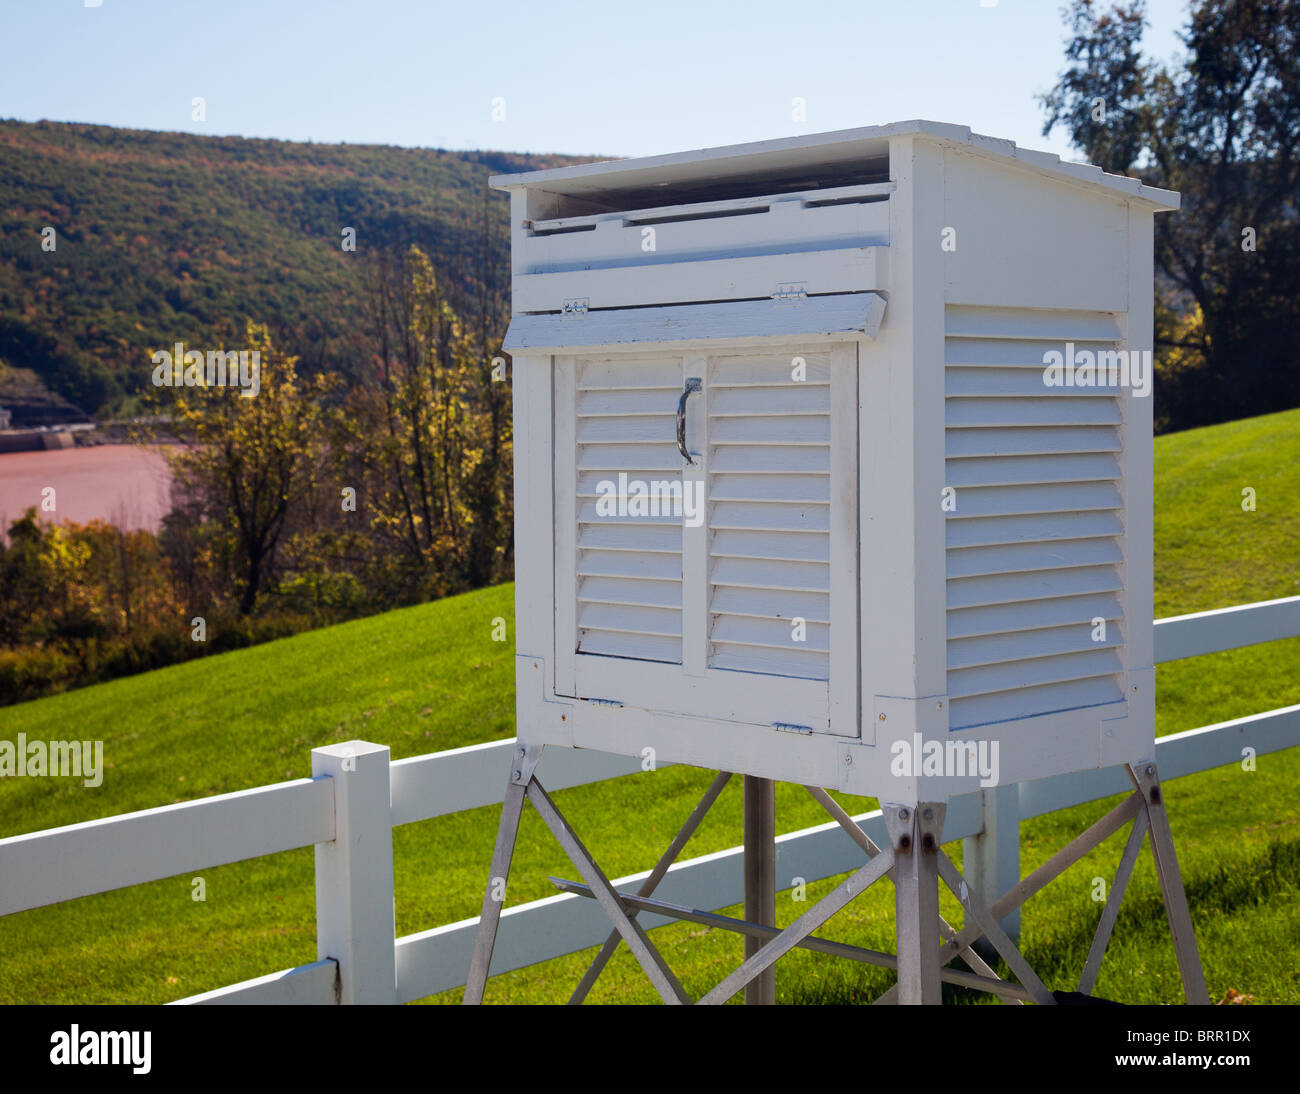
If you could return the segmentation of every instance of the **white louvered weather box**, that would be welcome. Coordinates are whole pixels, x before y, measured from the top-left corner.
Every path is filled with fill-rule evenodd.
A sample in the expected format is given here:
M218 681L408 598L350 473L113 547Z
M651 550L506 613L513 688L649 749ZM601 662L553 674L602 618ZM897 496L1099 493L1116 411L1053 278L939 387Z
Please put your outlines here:
M928 742L996 742L998 784L1147 758L1153 749L1151 372L1153 214L1178 206L1176 195L946 124L911 122L673 155L496 177L512 198L513 316L505 348L513 355L519 739L530 743L584 747L886 797L934 801L990 783L986 772L926 768Z

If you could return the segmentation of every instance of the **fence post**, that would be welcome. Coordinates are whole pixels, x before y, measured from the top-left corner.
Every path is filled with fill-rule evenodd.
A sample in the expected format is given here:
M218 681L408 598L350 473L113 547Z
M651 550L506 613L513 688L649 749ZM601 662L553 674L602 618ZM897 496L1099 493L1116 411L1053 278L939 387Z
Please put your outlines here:
M333 779L335 811L335 840L315 845L316 910L318 959L335 959L339 968L339 1002L343 1004L392 1004L396 1003L394 895L389 747L356 740L312 749L312 777Z
M972 893L988 907L1020 881L1019 844L1019 784L980 790L983 824L981 833L963 838L963 874L972 889ZM1018 940L1020 931L1020 913L1018 908L1001 921L1000 925L1013 941ZM982 938L975 948L981 951L991 949Z

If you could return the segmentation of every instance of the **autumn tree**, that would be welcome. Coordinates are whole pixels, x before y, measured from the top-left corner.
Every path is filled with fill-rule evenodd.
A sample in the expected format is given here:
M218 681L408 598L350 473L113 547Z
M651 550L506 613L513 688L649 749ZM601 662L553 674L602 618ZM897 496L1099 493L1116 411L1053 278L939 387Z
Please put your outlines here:
M427 254L414 245L399 256L378 255L367 271L370 318L367 380L353 391L347 403L346 465L366 484L364 500L386 585L407 599L442 594L500 578L504 562L502 526L508 527L508 481L502 472L510 457L508 422L500 390L493 390L490 361L483 360L488 337L482 328L469 329L452 306Z
M467 485L469 505L475 516L468 548L468 582L474 587L511 577L513 554L513 442L511 392L501 346L509 320L508 292L511 269L500 257L508 252L508 240L502 238L509 218L498 216L491 203L501 198L485 189L475 236L477 269L470 323L481 457Z
M86 577L92 549L71 528L40 522L33 507L8 528L8 547L0 541L0 644L8 645L95 634L103 630L102 597Z
M229 575L240 615L248 615L274 578L279 549L297 507L314 488L326 457L325 406L333 385L328 376L300 377L296 358L278 351L265 327L249 323L244 348L259 361L260 386L252 397L235 385L170 387L170 431L182 442L169 456L180 507L191 524L201 525L213 563Z

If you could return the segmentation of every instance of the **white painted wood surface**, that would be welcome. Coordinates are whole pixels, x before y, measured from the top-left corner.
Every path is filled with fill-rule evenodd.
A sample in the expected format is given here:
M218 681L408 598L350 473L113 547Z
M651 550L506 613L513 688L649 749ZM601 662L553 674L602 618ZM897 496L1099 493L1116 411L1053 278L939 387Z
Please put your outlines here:
M1163 663L1300 635L1300 596L1296 596L1161 619L1154 623L1155 663Z
M1128 248L1128 209L1112 192L1083 193L1070 180L1047 181L1014 164L996 163L970 149L944 150L944 206L941 223L955 231L955 249L944 254L945 297L951 303L997 307L1091 309L1123 312L1129 305L1129 280L1117 274L1115 256Z
M391 766L392 824L396 826L501 803L505 776L515 750L514 738L394 761ZM590 750L553 749L545 751L537 773L550 792L643 772L639 759Z
M815 191L806 195L780 195L756 201L705 203L634 212L533 222L525 234L523 255L516 259L516 276L567 271L600 270L629 265L639 257L654 264L753 253L783 254L798 251L823 251L861 245L888 245L888 201L811 204ZM746 215L736 215L738 205Z
M516 314L561 311L566 300L581 299L592 309L770 298L782 283L802 284L809 295L874 291L887 288L887 248L874 245L768 255L744 255L730 258L687 260L671 263L650 263L585 270L516 275L513 279L512 300Z
M779 724L857 736L857 438L857 357L853 345L819 341L773 350L766 346L712 345L713 353L685 355L655 346L619 355L555 357L554 598L556 688L560 695L652 710L770 726ZM621 473L636 481L693 482L707 487L697 528L672 512L642 517L602 515L595 503ZM687 401L687 437L696 462L689 466L677 450L674 415L688 380L700 380L701 390ZM792 330L806 315L803 304L787 306ZM830 726L831 690L837 693L838 726ZM839 672L831 678L832 640ZM832 603L840 622L830 628Z
M395 936L389 747L356 740L312 750L313 775L329 778L334 789L335 839L315 844L316 923L318 960L337 963L340 1002L347 1004L390 1004L394 1001L395 981L391 939Z
M171 1005L335 1005L340 1003L337 961L321 960L310 964L246 981L175 1001Z
M0 839L0 916L67 900L305 846L334 838L333 789L327 781L303 779Z
M553 569L553 544L550 539L538 543L530 541L528 530L551 518L553 490L553 382L551 357L517 350L512 357L511 382L514 411L512 419L514 462L515 549L513 557L516 576L514 638L518 656L540 658L552 649L553 621L545 615L540 603L553 604L551 584ZM523 682L517 688L517 694L525 697L542 689ZM531 661L523 671L532 672Z
M578 350L588 353L615 351L644 344L666 344L677 350L719 349L720 344L759 340L764 344L788 344L819 336L839 336L855 340L875 338L885 311L885 300L879 293L854 293L819 297L813 296L795 305L766 300L652 308L617 309L589 312L580 320L551 314L514 316L508 330L503 349L515 354L544 352L565 353Z
M1129 399L1121 389L1086 399L1087 414L1061 416L1086 402L1042 382L1042 335L1049 327L1069 341L1118 348L1122 331L1111 315L1013 308L979 309L949 306L945 357L947 485L954 489L954 510L947 514L947 691L952 729L1126 699L1125 638L1140 638L1143 626L1129 626L1118 597L1125 596L1125 545L1135 526L1146 530L1138 543L1150 542L1150 518L1142 521L1135 510L1143 491L1125 477L1120 460L1126 460L1132 428L1110 430L1120 455L1092 452L1093 440L1078 433L1078 424L1122 424ZM1107 626L1105 638L1097 639L1097 618ZM1135 565L1128 574L1141 582L1142 569ZM1110 342L1091 341L1104 333Z

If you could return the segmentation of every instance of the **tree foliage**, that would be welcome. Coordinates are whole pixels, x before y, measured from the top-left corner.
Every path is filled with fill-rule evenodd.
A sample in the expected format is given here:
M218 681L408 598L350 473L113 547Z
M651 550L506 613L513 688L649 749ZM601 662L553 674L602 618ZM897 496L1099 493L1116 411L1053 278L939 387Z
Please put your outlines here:
M1181 38L1187 54L1167 64L1145 59L1141 52L1146 6L1135 0L1104 10L1093 0L1075 0L1065 15L1071 32L1066 48L1067 66L1054 88L1041 98L1046 114L1045 134L1060 124L1088 159L1109 170L1182 192L1182 210L1156 218L1156 260L1166 321L1160 327L1156 416L1168 428L1180 428L1300 406L1300 371L1294 367L1294 331L1300 323L1300 230L1296 204L1300 189L1300 6L1289 0L1196 0Z
M259 364L259 389L254 396L235 386L180 386L159 389L169 394L167 430L180 440L180 447L168 452L179 509L188 525L205 531L210 564L231 579L240 614L248 615L275 573L279 549L294 512L315 488L326 451L324 404L336 384L333 376L300 377L296 359L275 348L265 327L249 324L242 352L249 352Z
M377 562L389 571L384 583L428 596L502 579L510 559L502 531L511 524L508 470L511 452L505 383L494 383L485 350L495 325L488 321L471 328L454 311L426 253L414 246L400 256L384 256L370 265L368 280L371 340L366 379L350 395L345 412L346 435L339 450L346 464L360 474L370 525L377 538Z
M354 335L366 322L366 295L358 261L371 253L419 244L439 271L446 296L467 316L482 291L481 220L486 201L492 220L492 269L506 268L506 199L486 188L488 175L570 163L573 157L310 143L142 131L81 124L0 120L0 192L4 192L5 228L0 234L0 360L35 371L48 387L89 412L130 412L149 381L147 347L212 341L250 317L265 324L299 355L305 369L355 374ZM342 250L343 228L356 230L356 251ZM42 250L42 230L56 229L56 250Z

